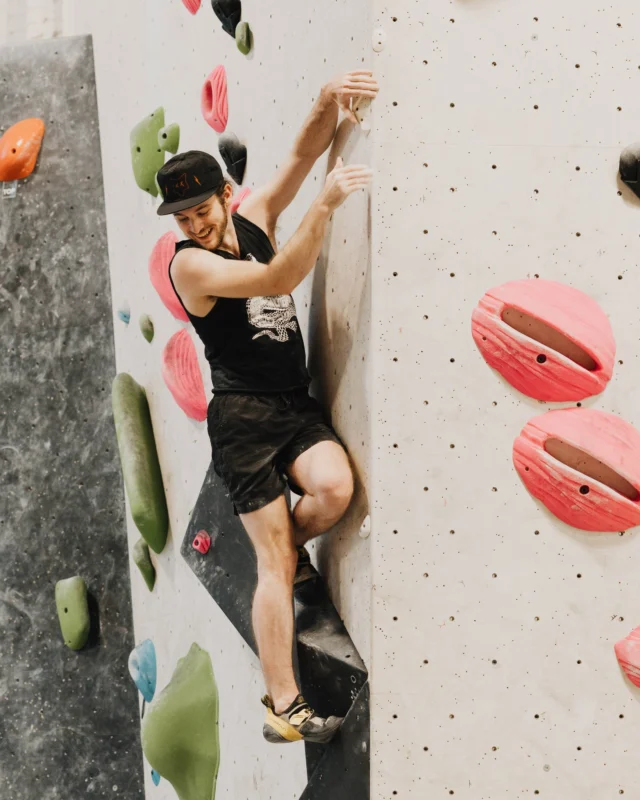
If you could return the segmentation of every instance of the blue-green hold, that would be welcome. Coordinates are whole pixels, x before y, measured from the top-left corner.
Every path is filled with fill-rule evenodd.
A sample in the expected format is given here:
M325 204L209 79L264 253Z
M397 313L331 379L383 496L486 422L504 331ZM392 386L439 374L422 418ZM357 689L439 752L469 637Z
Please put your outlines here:
M147 703L151 702L155 694L157 677L157 668L155 647L151 640L147 639L140 644L131 652L128 662L128 666L130 674L135 684Z

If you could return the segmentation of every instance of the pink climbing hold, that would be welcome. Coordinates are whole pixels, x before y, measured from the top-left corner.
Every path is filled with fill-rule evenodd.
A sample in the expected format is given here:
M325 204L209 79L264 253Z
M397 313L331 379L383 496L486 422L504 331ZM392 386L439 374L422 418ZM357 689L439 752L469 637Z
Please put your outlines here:
M640 523L640 433L629 423L612 414L592 409L570 408L550 411L529 421L514 442L513 458L516 469L528 490L562 521L579 529L590 531L623 531Z
M615 358L615 342L609 320L598 304L586 294L572 287L553 281L532 279L509 282L490 290L483 296L472 315L472 332L474 340L486 362L495 369L516 389L529 396L542 401L576 401L602 392L611 377Z
M241 204L251 192L251 191L248 187L244 187L232 200L230 210L231 214L236 213L236 212Z
M183 4L192 15L195 15L201 7L201 0L182 0Z
M187 330L183 328L171 337L164 348L162 360L162 374L166 384L177 403L187 416L198 421L204 421L207 416L207 404L203 381L194 344Z
M228 103L226 71L224 66L218 66L213 70L204 83L201 94L201 108L203 116L209 125L219 133L225 132L228 119Z
M618 660L622 668L631 682L636 686L640 687L640 627L637 627L624 639L615 644L614 649Z
M171 260L175 254L175 248L178 238L173 232L166 232L157 242L152 251L149 261L149 274L151 282L163 303L175 318L188 323L189 319L176 295L171 283L168 270Z
M204 555L208 552L210 548L211 540L209 534L204 530L200 530L197 534L192 543L193 548L199 552Z

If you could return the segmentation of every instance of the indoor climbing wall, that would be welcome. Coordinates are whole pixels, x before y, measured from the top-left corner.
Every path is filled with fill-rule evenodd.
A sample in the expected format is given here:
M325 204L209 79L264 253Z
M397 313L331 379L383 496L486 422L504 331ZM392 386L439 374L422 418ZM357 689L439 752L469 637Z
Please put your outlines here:
M16 197L0 200L0 245L3 273L0 295L0 327L2 338L0 434L1 531L0 542L0 665L3 733L0 737L0 794L9 800L140 797L143 781L135 689L127 674L127 657L134 643L124 501L110 400L110 384L115 372L112 311L93 53L89 37L14 45L0 49L1 134L29 117L41 120L45 129L35 169L18 183ZM0 171L4 182L10 159L3 144Z
M588 533L562 523L528 493L511 463L513 442L529 420L551 408L577 407L577 402L543 403L522 395L485 363L471 336L471 315L486 291L513 279L552 280L571 285L597 302L611 322L617 348L611 380L603 393L582 401L582 408L610 412L639 427L637 366L640 362L636 245L640 228L640 203L616 176L621 149L640 139L640 68L636 40L638 13L635 4L482 1L430 4L374 2L374 68L382 87L373 118L373 162L378 176L373 205L372 332L375 336L372 408L372 569L373 575L372 798L449 797L477 800L634 797L640 782L640 768L632 745L640 730L639 694L619 669L613 645L640 624L637 594L638 530Z
M220 764L215 798L301 797L307 781L304 746L275 749L262 738L264 684L256 657L179 553L210 462L211 452L200 407L179 406L170 389L171 377L163 366L165 352L195 344L207 402L212 387L200 343L191 327L165 307L149 277L149 257L162 235L179 230L171 218L156 216L158 200L135 184L129 138L135 126L134 150L147 128L179 126L179 150L203 149L217 156L219 134L203 118L200 93L205 79L221 64L227 72L229 114L226 132L235 134L249 149L243 187L256 188L269 179L287 155L323 84L336 75L367 65L370 58L368 3L339 0L313 10L297 5L243 3L243 16L253 31L253 50L245 56L222 27L206 0L193 16L182 1L76 4L65 34L92 33L95 52L103 159L117 365L146 390L170 516L170 538L160 554L150 553L157 575L152 593L131 560L131 578L136 645L151 639L157 660L157 692L144 714L156 720L160 693L173 697L170 678L195 643L210 656L218 694ZM314 556L327 577L334 602L363 660L368 666L370 638L369 540L358 533L366 515L369 450L369 317L370 311L368 198L362 193L335 213L317 270L294 294L317 384L314 391L328 403L336 426L351 449L359 480L358 496L349 516ZM324 184L329 156L328 151L319 161L292 205L281 218L277 236L280 246L288 241ZM370 163L368 135L358 127L341 132L338 152L352 163ZM145 758L145 796L168 800L176 794L165 778L156 785ZM128 514L129 547L132 551L141 534ZM163 108L163 126L154 115Z

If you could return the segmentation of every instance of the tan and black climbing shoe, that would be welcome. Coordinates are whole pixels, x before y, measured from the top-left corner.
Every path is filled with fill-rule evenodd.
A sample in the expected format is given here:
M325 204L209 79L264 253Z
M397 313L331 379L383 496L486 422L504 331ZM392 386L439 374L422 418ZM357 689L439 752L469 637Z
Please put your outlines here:
M294 585L298 584L311 579L320 578L319 574L311 562L310 555L306 548L302 546L296 548L298 553L298 559L294 581Z
M263 727L264 738L271 743L288 743L302 740L317 743L327 743L332 739L342 723L343 718L332 716L325 719L317 715L305 701L302 695L298 695L288 708L280 714L276 716L272 698L266 694L261 701L267 708L267 714Z

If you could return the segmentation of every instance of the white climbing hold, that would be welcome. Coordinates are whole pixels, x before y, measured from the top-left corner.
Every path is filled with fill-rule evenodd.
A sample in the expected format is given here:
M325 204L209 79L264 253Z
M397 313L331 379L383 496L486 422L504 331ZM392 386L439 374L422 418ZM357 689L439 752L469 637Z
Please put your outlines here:
M371 526L370 517L371 516L367 515L361 525L359 532L359 536L364 539L369 538L371 531Z
M363 131L367 131L371 130L370 118L371 98L365 97L357 97L352 100L352 110L358 121Z
M373 32L372 43L374 52L381 52L385 47L387 36L385 30L382 28L378 28Z

